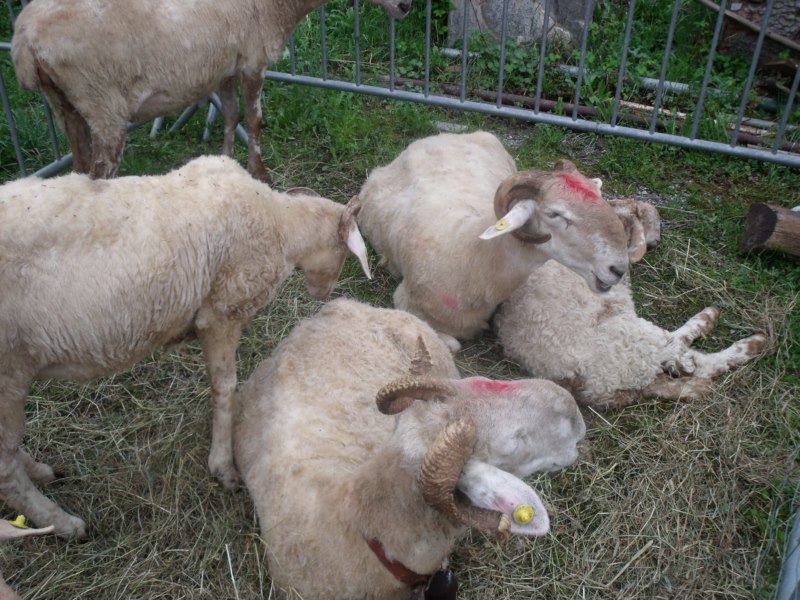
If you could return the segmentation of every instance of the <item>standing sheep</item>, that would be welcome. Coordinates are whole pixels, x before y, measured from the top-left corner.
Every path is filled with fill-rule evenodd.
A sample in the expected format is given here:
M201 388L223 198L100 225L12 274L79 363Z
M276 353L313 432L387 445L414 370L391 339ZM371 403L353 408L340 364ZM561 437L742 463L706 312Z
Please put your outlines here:
M569 392L545 380L497 381L476 377L460 379L448 348L428 325L407 312L366 306L347 299L336 299L296 327L240 389L237 399L234 442L236 461L257 510L261 533L266 543L272 581L287 597L311 600L405 600L422 597L422 590L468 526L496 534L543 535L549 530L549 517L537 494L520 479L538 471L553 471L573 463L578 455L576 446L586 433L582 416Z
M637 316L628 279L603 296L590 293L575 274L552 260L543 266L501 306L495 320L498 338L506 353L534 375L555 381L571 390L580 403L601 408L613 408L628 405L648 396L670 399L697 399L713 390L713 379L755 357L766 344L766 336L757 334L736 342L724 351L705 354L690 348L692 342L712 329L719 315L717 307L707 307L675 331L667 331ZM633 235L645 236L651 245L661 237L657 209L644 203L627 200L615 203L626 229Z
M209 470L229 488L239 479L231 456L232 403L236 384L235 355L241 331L258 309L269 303L280 285L296 266L304 271L310 295L325 299L335 284L349 249L357 254L367 275L366 248L354 220L358 208L356 199L346 206L300 192L292 196L274 191L254 178L228 157L201 157L166 175L97 181L76 173L51 180L30 177L0 186L0 374L0 497L39 525L55 525L55 533L64 537L84 535L84 521L68 515L39 492L30 481L45 482L53 478L50 467L33 461L20 447L24 432L24 405L31 380L50 377L86 381L123 370L160 347L196 334L203 350L212 394L213 419Z
M256 177L268 183L271 179L261 159L261 95L266 68L278 59L294 27L313 9L323 4L323 0L224 0L38 0L27 5L18 16L12 41L12 57L20 85L27 89L42 88L72 148L74 171L88 173L93 178L109 178L115 175L124 148L128 121L143 122L181 109L219 89L225 127L223 153L233 157L233 139L239 113L236 96L237 78L241 83L243 108L248 131L248 170ZM372 0L393 17L403 17L410 9L412 0Z
M513 160L496 137L486 132L466 134L443 134L415 141L390 164L373 170L359 193L363 206L358 223L390 271L403 278L394 295L394 305L420 317L441 333L453 351L460 346L454 338L471 338L487 327L492 313L536 268L553 258L582 276L593 291L606 292L623 277L628 267L627 238L618 217L600 195L600 179L587 179L568 161L560 161L553 172L517 171Z

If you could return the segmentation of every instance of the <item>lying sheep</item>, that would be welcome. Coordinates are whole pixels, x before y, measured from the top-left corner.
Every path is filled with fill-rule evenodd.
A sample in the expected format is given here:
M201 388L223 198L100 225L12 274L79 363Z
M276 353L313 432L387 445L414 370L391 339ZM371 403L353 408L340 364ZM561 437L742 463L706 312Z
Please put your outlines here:
M0 546L8 541L25 537L47 534L53 531L53 526L49 526L45 528L34 529L26 526L24 517L19 516L14 522L0 519ZM21 600L20 596L8 585L0 573L0 600Z
M270 190L228 157L201 157L164 176L128 177L102 182L76 173L48 181L31 177L0 187L0 364L0 497L39 525L54 525L58 536L84 535L84 521L68 515L34 488L31 478L44 483L53 477L49 466L34 462L20 447L24 432L23 405L32 379L53 377L84 381L123 370L166 344L196 335L203 349L212 393L213 421L209 468L228 488L237 482L231 447L232 403L236 383L235 354L241 331L257 310L270 302L281 283L297 266L303 270L312 296L324 299L334 287L349 248L358 256L367 275L366 249L355 222L357 198L346 206L301 192L294 196Z
M553 380L570 389L580 403L601 408L614 408L634 403L644 397L657 397L667 399L697 399L713 390L713 379L755 357L765 345L766 337L760 333L741 340L721 352L705 354L690 348L693 341L711 330L719 315L717 307L707 307L675 331L667 331L637 316L628 280L602 296L591 293L575 275L553 260L542 267L502 305L495 319L497 334L506 354L536 376ZM648 204L623 200L618 205L618 212L631 236L644 236L651 246L660 238L658 212Z
M72 148L74 169L96 178L114 177L124 148L128 121L144 122L179 110L219 89L225 127L223 153L233 157L233 137L239 114L236 95L237 78L241 82L243 108L248 131L248 168L253 175L266 182L271 180L261 158L261 95L265 69L279 58L292 31L307 13L323 4L323 0L277 2L273 0L192 0L138 0L134 3L121 0L38 0L25 6L16 20L11 52L18 79L24 89L42 88ZM402 17L410 10L411 0L372 0L393 17Z
M416 141L387 166L373 170L359 193L363 206L358 223L390 271L403 278L394 295L394 306L416 314L441 333L454 351L460 346L454 338L471 338L487 327L492 313L536 268L553 258L582 276L593 291L606 293L627 271L628 261L625 232L611 207L600 197L600 179L586 179L570 161L560 161L551 173L534 170L517 172L513 160L496 137L483 131L469 134L442 134Z
M548 530L548 515L536 493L520 480L534 472L557 470L574 462L586 427L571 395L551 382L541 380L495 381L479 377L460 379L448 349L429 326L406 312L372 307L339 298L322 307L318 315L299 324L238 391L234 443L236 461L257 510L261 533L267 544L271 578L289 597L319 600L388 600L422 598L422 590L468 526L497 534L544 535Z

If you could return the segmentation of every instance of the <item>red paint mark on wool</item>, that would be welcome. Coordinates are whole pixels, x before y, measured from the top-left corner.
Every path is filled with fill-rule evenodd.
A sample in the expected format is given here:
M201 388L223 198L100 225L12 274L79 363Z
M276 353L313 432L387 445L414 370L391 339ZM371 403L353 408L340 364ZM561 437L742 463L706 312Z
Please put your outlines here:
M442 302L448 307L452 309L456 309L459 305L458 298L453 295L445 293L441 298Z
M568 173L563 173L561 176L566 186L571 190L578 193L586 199L593 200L599 200L600 198L599 194L583 180L584 179Z
M512 382L493 380L482 378L469 379L469 386L476 391L483 391L495 393L510 391L516 388L516 384Z

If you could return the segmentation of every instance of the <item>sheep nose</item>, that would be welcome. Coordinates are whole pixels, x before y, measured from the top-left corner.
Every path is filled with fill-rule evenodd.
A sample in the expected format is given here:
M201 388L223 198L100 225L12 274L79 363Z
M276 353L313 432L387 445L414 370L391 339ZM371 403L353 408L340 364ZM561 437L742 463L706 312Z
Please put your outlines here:
M615 277L618 282L621 279L627 270L627 266L625 265L621 266L617 265L613 265L608 268Z
M407 2L400 2L398 6L404 16L405 15L410 11L412 5L411 1Z

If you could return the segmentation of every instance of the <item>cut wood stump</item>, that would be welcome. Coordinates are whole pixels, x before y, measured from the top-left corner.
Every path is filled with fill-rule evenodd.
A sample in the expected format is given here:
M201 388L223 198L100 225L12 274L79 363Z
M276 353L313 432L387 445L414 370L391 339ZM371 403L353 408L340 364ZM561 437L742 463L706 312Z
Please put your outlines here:
M742 251L747 252L766 249L780 251L796 256L800 256L800 210L794 210L758 202L750 207L740 247Z

